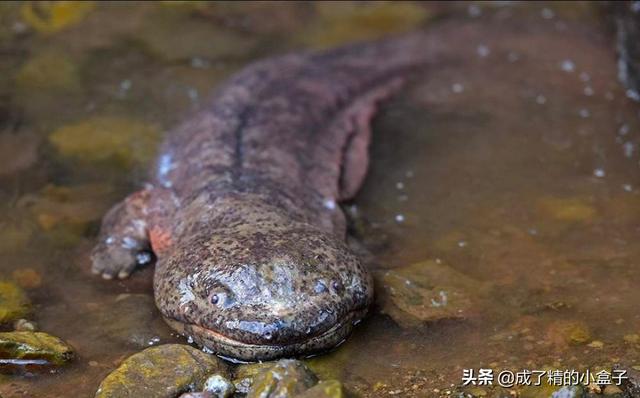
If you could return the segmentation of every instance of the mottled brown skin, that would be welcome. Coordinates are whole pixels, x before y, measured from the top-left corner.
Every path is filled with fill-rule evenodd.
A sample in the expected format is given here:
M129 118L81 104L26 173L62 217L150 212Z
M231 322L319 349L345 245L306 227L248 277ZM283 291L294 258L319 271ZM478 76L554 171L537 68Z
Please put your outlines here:
M243 360L261 360L284 356L313 354L340 344L363 317L373 299L372 276L345 245L345 216L335 203L353 197L363 181L368 161L369 123L378 102L396 90L409 69L422 64L442 44L419 34L396 39L355 45L324 52L292 54L252 64L228 80L204 107L169 134L158 161L154 179L146 188L128 197L105 216L98 244L93 253L93 270L106 278L127 277L138 263L150 260L145 254L151 249L157 258L154 285L156 304L171 327L218 354Z

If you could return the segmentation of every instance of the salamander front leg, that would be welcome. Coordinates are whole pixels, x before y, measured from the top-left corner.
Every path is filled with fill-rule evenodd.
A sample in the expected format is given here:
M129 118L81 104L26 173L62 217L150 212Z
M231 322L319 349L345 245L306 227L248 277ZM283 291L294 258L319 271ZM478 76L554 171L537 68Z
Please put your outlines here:
M128 277L138 265L146 265L152 261L153 255L149 241L148 226L149 202L153 193L149 188L132 194L112 208L104 217L99 236L99 242L93 250L91 255L92 263L92 272L100 275L105 279L112 279L116 277L123 279Z

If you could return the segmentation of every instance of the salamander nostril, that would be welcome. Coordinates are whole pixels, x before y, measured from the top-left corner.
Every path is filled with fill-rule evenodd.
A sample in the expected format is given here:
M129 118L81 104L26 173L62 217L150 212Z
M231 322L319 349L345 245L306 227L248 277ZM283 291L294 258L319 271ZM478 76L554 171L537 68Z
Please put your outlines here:
M343 288L343 284L338 280L333 280L331 284L332 287L334 291L338 293L342 292Z

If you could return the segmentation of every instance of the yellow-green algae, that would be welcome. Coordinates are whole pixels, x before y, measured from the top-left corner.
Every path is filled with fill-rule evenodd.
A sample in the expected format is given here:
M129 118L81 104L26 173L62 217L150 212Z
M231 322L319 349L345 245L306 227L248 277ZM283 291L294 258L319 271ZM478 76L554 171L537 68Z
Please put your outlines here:
M51 144L58 150L61 155L87 162L99 162L112 161L121 166L128 167L134 164L146 164L154 156L159 137L159 133L156 127L141 121L118 117L99 116L61 127L53 132L49 137Z
M25 62L17 73L15 79L18 91L24 98L45 91L69 91L78 90L80 86L77 67L65 54L58 52L48 51L37 54Z
M0 281L0 323L6 323L25 316L30 313L30 302L27 296L22 289L12 282L4 281Z
M20 360L25 360L42 359L53 365L62 365L68 362L74 358L74 350L69 344L58 338L42 332L21 331L0 333L0 355L4 358Z
M298 396L301 398L342 398L345 396L344 391L342 385L339 381L335 380L328 380L324 381L321 381L316 385L307 390Z
M27 24L39 32L47 34L56 32L78 23L84 19L95 7L95 3L91 1L29 1L22 4L21 11L22 17Z
M565 198L551 197L540 198L538 202L539 207L545 215L551 216L554 220L569 222L589 222L596 216L597 211L587 199L578 197Z
M364 2L344 1L346 2L313 3L317 16L316 20L310 26L307 32L303 33L302 40L305 44L318 48L325 48L346 42L352 41L378 38L388 34L409 31L425 21L430 15L424 6L415 3L383 1L379 2Z
M115 370L108 375L101 383L95 395L96 398L174 398L184 392L195 391L201 391L205 380L210 375L215 373L227 376L228 368L220 358L207 354L188 345L174 344L166 344L144 350L129 357Z
M247 398L284 398L296 396L317 384L318 380L305 364L296 360L284 359L275 363L255 376L250 390L247 395Z

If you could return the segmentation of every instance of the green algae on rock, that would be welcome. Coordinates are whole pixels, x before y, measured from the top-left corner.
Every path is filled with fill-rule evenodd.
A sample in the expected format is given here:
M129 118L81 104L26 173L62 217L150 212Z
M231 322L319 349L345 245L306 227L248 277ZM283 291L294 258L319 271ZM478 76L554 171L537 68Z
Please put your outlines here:
M223 361L217 357L207 354L188 345L174 344L166 344L144 350L129 357L115 370L108 375L101 383L95 395L96 398L174 398L183 392L196 391L201 391L207 376L213 373L226 375L228 371Z
M36 55L28 60L21 68L18 72L15 78L17 86L18 92L24 96L44 91L54 91L58 92L78 90L80 87L77 67L63 54L49 51Z
M12 332L0 333L0 356L4 359L0 360L0 364L21 365L63 365L70 361L74 358L74 350L69 344L58 338L42 332L21 331L19 332Z
M418 4L406 2L389 2L385 1L368 3L352 2L344 2L335 3L313 3L318 16L315 23L311 24L307 33L302 35L304 43L319 48L324 48L350 41L378 38L387 34L405 32L410 30L427 20L429 14L426 8Z
M62 156L69 157L86 162L104 162L112 161L121 166L126 168L136 164L147 164L155 154L159 133L155 127L141 121L118 117L99 116L61 127L53 132L49 137L50 142Z
M27 296L21 288L12 282L4 281L0 281L0 325L23 317L30 313L30 302Z
M251 387L255 376L267 370L274 365L272 362L259 362L257 363L251 363L242 365L237 368L234 373L234 378L233 382L237 392L243 394L247 394Z
M95 3L91 1L56 1L54 2L25 2L22 4L21 13L25 22L40 33L51 34L78 23L84 19L88 13L95 8Z
M382 311L403 327L416 327L423 323L445 319L463 319L469 315L473 306L473 300L471 294L482 288L481 284L446 265L438 261L429 260L390 270L376 276L379 282L379 299L382 306Z
M309 369L305 364L297 360L283 359L273 364L254 377L251 387L246 398L286 398L296 396L307 390L318 383L318 379Z
M321 381L317 384L304 392L298 397L302 398L342 398L345 396L344 391L342 385L339 381L335 380L328 380L324 381Z

